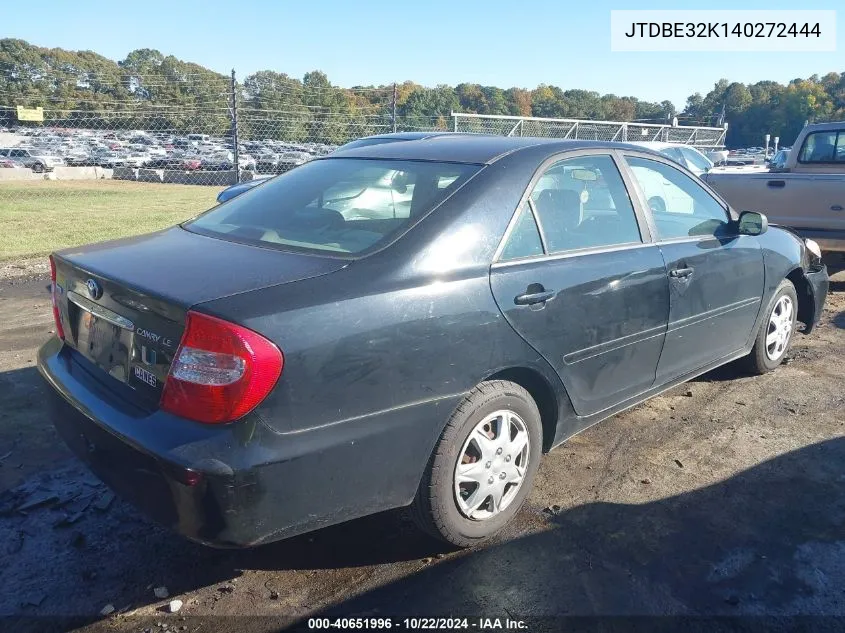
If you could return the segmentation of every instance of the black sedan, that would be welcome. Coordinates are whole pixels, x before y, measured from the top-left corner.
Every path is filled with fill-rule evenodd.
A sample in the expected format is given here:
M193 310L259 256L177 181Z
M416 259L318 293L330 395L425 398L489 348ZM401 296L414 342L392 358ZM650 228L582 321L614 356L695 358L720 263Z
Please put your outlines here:
M61 251L51 256L56 336L40 349L38 367L52 388L55 424L70 447L110 486L154 517L198 542L227 547L255 545L407 504L424 530L465 547L493 535L515 515L529 492L542 453L605 418L727 362L740 361L754 374L772 370L783 360L801 321L806 334L817 324L829 282L816 246L750 212L738 214L689 172L655 152L623 144L496 137L442 136L416 141L371 145L316 159L175 227L152 234Z

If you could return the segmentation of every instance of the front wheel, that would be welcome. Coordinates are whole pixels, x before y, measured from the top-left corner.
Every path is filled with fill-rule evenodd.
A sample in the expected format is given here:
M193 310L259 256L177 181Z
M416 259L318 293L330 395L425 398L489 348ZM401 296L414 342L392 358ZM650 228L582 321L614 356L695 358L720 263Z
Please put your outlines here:
M795 288L791 281L784 279L778 287L767 309L766 316L761 324L753 347L750 354L744 359L747 369L753 374L762 374L770 371L780 365L789 350L796 327L798 302Z
M35 173L43 173L44 171L44 166L40 163L35 163L31 166L31 170Z
M537 405L525 389L510 381L495 380L481 383L465 399L449 420L431 457L412 506L412 513L417 524L428 533L459 547L468 547L489 538L506 525L518 511L530 491L542 451L542 427Z

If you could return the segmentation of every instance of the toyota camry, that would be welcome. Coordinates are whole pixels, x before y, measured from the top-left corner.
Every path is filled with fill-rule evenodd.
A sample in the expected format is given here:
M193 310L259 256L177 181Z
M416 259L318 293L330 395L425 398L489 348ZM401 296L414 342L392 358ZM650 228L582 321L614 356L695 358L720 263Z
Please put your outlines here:
M66 443L110 487L153 517L199 543L222 547L252 546L388 509L408 506L423 529L457 546L470 546L498 532L518 511L532 487L541 456L576 433L614 414L723 364L738 360L750 373L766 373L781 364L797 332L810 333L818 321L829 283L817 246L751 212L739 213L680 165L650 150L625 144L545 139L445 135L419 140L368 145L310 161L180 225L155 233L56 252L50 257L56 335L39 350L39 370L51 387L55 424Z

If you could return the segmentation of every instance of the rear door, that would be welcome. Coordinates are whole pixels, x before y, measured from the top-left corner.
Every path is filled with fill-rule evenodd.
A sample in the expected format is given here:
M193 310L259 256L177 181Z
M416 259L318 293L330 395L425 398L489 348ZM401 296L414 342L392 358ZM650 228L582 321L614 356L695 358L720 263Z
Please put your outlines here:
M751 335L760 305L764 283L762 252L756 237L737 235L731 224L728 209L696 180L668 162L656 157L635 156L626 153L625 160L641 190L642 201L649 207L652 230L667 267L670 293L670 309L668 329L657 372L657 382L662 383L696 370L743 348ZM661 179L670 195L657 201L647 193L649 183Z
M491 288L501 311L517 333L540 353L560 375L578 415L593 414L643 392L653 385L669 314L667 273L658 247L650 243L648 228L635 210L613 154L606 150L551 160L537 174L504 240L491 270Z

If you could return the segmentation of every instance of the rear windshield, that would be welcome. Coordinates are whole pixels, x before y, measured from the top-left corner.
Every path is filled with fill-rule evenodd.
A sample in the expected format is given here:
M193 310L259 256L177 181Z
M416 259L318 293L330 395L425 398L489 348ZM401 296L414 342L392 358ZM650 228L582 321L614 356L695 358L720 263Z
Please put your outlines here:
M230 240L289 249L300 249L339 254L358 254L388 242L435 207L480 169L479 165L432 162L333 158L309 162L223 203L184 225L186 229Z

